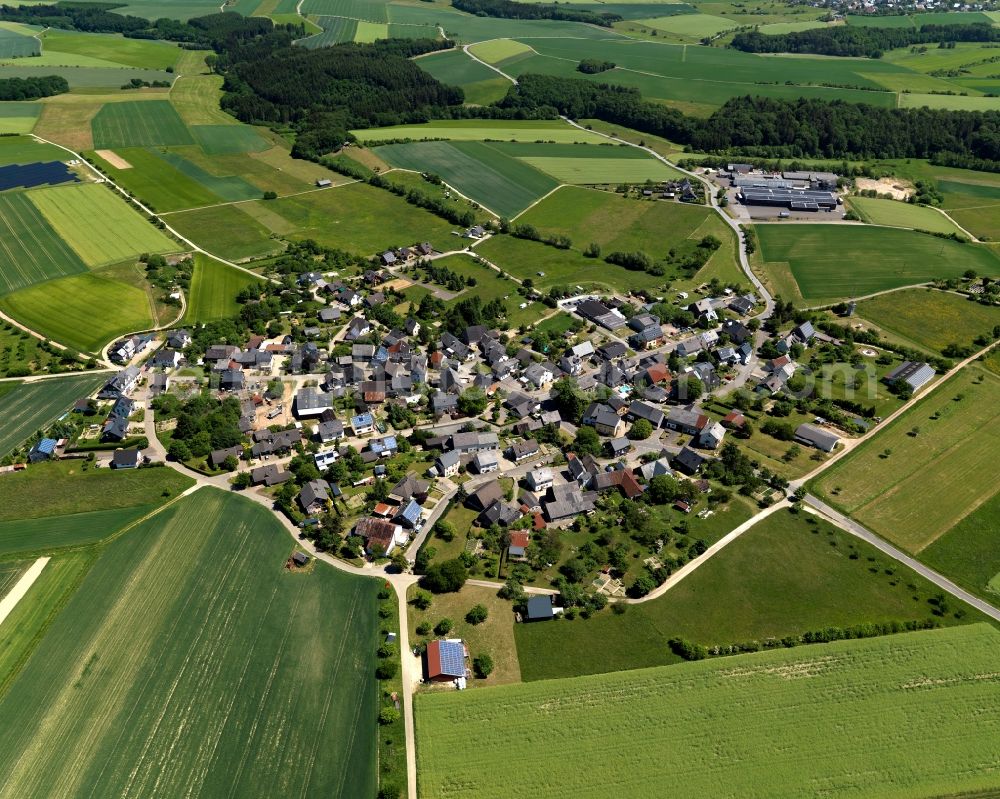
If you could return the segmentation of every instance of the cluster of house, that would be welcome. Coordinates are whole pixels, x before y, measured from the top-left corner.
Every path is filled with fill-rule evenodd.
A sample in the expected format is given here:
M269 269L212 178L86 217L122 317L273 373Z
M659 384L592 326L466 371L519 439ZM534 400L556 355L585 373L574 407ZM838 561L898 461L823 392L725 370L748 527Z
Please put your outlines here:
M423 506L427 502L430 483L409 473L390 490L385 501L376 504L370 515L359 520L354 527L355 534L363 539L366 553L372 557L390 557L397 547L405 547L412 532L421 530L424 521Z
M679 200L683 202L701 202L701 196L689 179L685 177L680 180L672 180L664 182L654 188L647 188L642 190L642 196L651 198L656 197L665 200Z
M416 259L430 256L434 254L434 247L428 242L422 242L409 247L404 247L385 251L378 257L383 266L394 266L406 264Z

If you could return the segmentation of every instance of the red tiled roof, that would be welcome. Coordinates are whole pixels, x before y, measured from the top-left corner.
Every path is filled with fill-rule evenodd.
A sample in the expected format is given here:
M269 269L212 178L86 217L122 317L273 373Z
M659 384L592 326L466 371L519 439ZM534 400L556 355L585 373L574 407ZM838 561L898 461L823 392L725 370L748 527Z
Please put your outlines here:
M530 534L526 531L514 531L510 533L510 545L517 547L527 547L530 542Z

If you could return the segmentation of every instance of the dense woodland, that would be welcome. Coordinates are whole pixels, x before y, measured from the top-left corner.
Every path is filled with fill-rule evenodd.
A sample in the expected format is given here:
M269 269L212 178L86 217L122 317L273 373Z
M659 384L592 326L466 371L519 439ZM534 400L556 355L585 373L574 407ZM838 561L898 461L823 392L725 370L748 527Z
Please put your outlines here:
M984 23L962 25L948 25L926 24L917 29L909 27L888 28L857 26L838 26L779 34L764 34L755 30L736 34L732 41L732 47L746 52L759 53L802 53L841 56L880 58L886 50L924 44L939 44L951 42L987 42L1000 41L1000 30Z
M557 5L549 5L515 2L511 0L453 0L452 5L457 9L479 16L516 19L540 19L572 21L594 24L610 27L613 23L622 19L620 15L607 12L597 12L575 8L563 8Z
M57 75L23 78L14 77L12 78L0 79L0 101L31 100L68 92L69 86L65 78Z

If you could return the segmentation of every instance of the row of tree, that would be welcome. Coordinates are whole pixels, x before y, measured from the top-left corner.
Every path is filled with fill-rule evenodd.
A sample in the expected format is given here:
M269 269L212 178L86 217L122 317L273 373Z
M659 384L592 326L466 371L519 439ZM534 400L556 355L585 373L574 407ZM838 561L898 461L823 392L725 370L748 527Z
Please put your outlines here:
M66 78L56 75L22 78L16 77L0 79L0 101L32 100L64 93L69 91L69 86Z
M765 34L756 30L737 33L732 40L732 47L746 52L759 53L805 53L838 56L880 58L886 50L924 44L952 42L987 42L1000 41L1000 30L984 23L957 25L926 24L919 28L907 27L889 27L845 26L825 27L779 34Z
M623 19L619 14L608 12L598 12L556 5L514 2L514 0L453 0L452 6L462 11L484 17L519 19L573 21L611 27L613 23Z

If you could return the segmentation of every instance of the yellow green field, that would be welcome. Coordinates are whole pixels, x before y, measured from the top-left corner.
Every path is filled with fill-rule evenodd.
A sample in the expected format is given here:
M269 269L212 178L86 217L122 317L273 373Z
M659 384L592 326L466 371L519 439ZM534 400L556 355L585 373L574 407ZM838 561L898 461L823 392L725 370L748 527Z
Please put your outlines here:
M359 140L365 142L377 142L393 139L443 139L465 141L497 140L534 142L539 140L560 143L604 143L606 139L589 131L577 129L557 121L535 120L522 121L474 120L446 120L417 125L404 125L352 131Z
M533 49L527 44L509 39L496 39L475 44L469 49L476 57L490 64L495 64L518 55L532 53Z
M86 264L91 267L119 262L146 252L159 253L182 250L182 246L169 238L127 205L120 196L105 186L97 184L79 184L67 186L40 189L30 192L29 197L62 239L66 241Z
M973 364L914 406L884 430L838 462L815 481L815 490L831 503L877 533L910 552L920 552L996 492L994 463L1000 447L1000 377Z
M852 197L848 202L862 220L870 224L909 228L951 234L966 235L946 215L930 207L909 204L900 201L860 197Z

